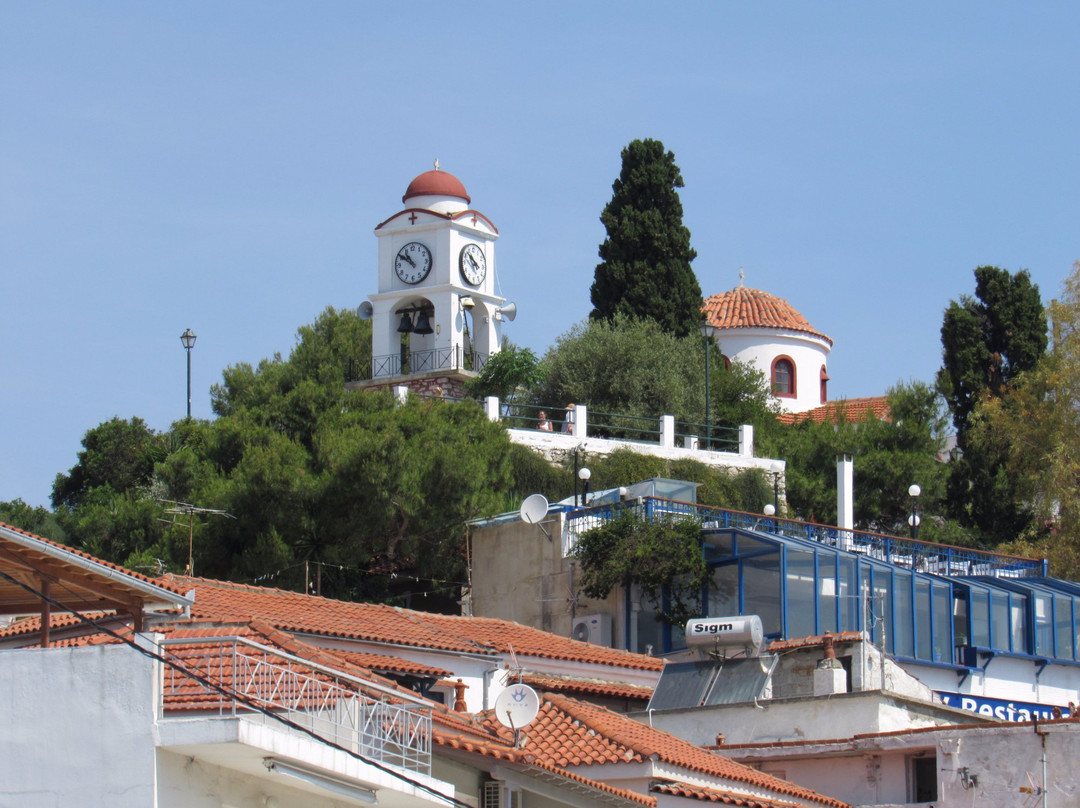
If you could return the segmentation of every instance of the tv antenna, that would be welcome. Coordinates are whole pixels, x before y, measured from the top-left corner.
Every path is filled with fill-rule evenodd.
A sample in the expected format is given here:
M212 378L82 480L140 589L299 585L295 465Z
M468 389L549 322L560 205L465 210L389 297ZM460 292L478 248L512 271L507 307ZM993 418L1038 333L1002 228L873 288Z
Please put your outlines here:
M173 515L173 519L168 523L175 525L177 515L186 514L188 518L189 536L188 559L185 574L194 577L193 560L193 526L195 514L223 516L232 519L237 518L223 510L216 509L202 508L188 503L168 500L161 501L172 506L165 509L164 513Z

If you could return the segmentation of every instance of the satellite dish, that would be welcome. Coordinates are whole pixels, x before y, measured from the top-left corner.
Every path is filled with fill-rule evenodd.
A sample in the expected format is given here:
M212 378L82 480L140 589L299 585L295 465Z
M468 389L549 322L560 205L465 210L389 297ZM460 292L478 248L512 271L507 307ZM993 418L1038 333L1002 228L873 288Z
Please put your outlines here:
M521 507L520 512L521 519L525 522L531 524L537 524L547 516L549 505L547 499L541 494L533 494L525 499Z
M365 301L358 306L357 312L358 316L363 320L371 319L373 315L373 304L369 301Z
M523 728L533 722L538 715L540 704L539 696L531 687L519 683L506 688L495 700L495 712L497 720L504 726L515 730Z

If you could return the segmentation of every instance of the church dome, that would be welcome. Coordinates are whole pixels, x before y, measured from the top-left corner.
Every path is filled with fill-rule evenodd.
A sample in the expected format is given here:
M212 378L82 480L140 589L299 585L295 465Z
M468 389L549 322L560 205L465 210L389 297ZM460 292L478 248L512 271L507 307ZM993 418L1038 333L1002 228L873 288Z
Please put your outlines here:
M785 300L756 289L739 286L733 290L713 295L705 300L702 310L708 323L719 329L749 329L766 328L802 332L821 339L832 345L832 339L814 329L804 316Z
M452 197L460 199L467 203L471 203L471 199L461 181L447 172L436 169L422 173L411 181L402 199L403 203L407 203L409 199L417 197Z

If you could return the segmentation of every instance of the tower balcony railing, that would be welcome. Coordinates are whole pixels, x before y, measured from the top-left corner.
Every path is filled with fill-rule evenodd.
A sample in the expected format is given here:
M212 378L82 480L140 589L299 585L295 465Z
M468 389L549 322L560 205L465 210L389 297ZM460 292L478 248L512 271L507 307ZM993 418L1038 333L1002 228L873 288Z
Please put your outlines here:
M237 636L190 639L166 639L161 643L167 659L194 673L198 679L166 665L159 714L164 719L197 715L242 716L247 720L282 725L266 713L285 719L325 739L367 758L402 770L426 774L431 774L431 708L408 695ZM206 683L217 685L224 693Z
M353 359L349 361L347 382L364 381L423 373L445 371L481 371L490 356L473 351L464 351L460 345L427 350L409 351L379 356L373 356L369 362Z
M580 535L613 519L621 509L631 508L643 518L650 521L677 518L690 518L700 521L704 530L745 529L814 542L920 572L948 577L985 576L1003 578L1038 578L1048 576L1047 561L1040 559L1031 559L951 546L881 534L774 517L652 497L644 497L639 500L608 504L571 511L567 515L568 544L572 546Z

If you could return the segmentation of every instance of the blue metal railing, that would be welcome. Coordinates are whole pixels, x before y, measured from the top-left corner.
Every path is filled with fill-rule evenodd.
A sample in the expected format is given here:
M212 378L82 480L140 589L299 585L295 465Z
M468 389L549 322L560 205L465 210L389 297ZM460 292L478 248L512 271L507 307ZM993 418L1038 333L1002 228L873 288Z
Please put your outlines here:
M567 518L567 530L573 538L614 518L620 509L631 507L644 519L689 518L700 520L705 531L738 528L814 542L920 572L949 577L986 576L1005 578L1039 578L1048 575L1045 561L1000 554L824 525L645 496L638 501L603 505L571 512Z

